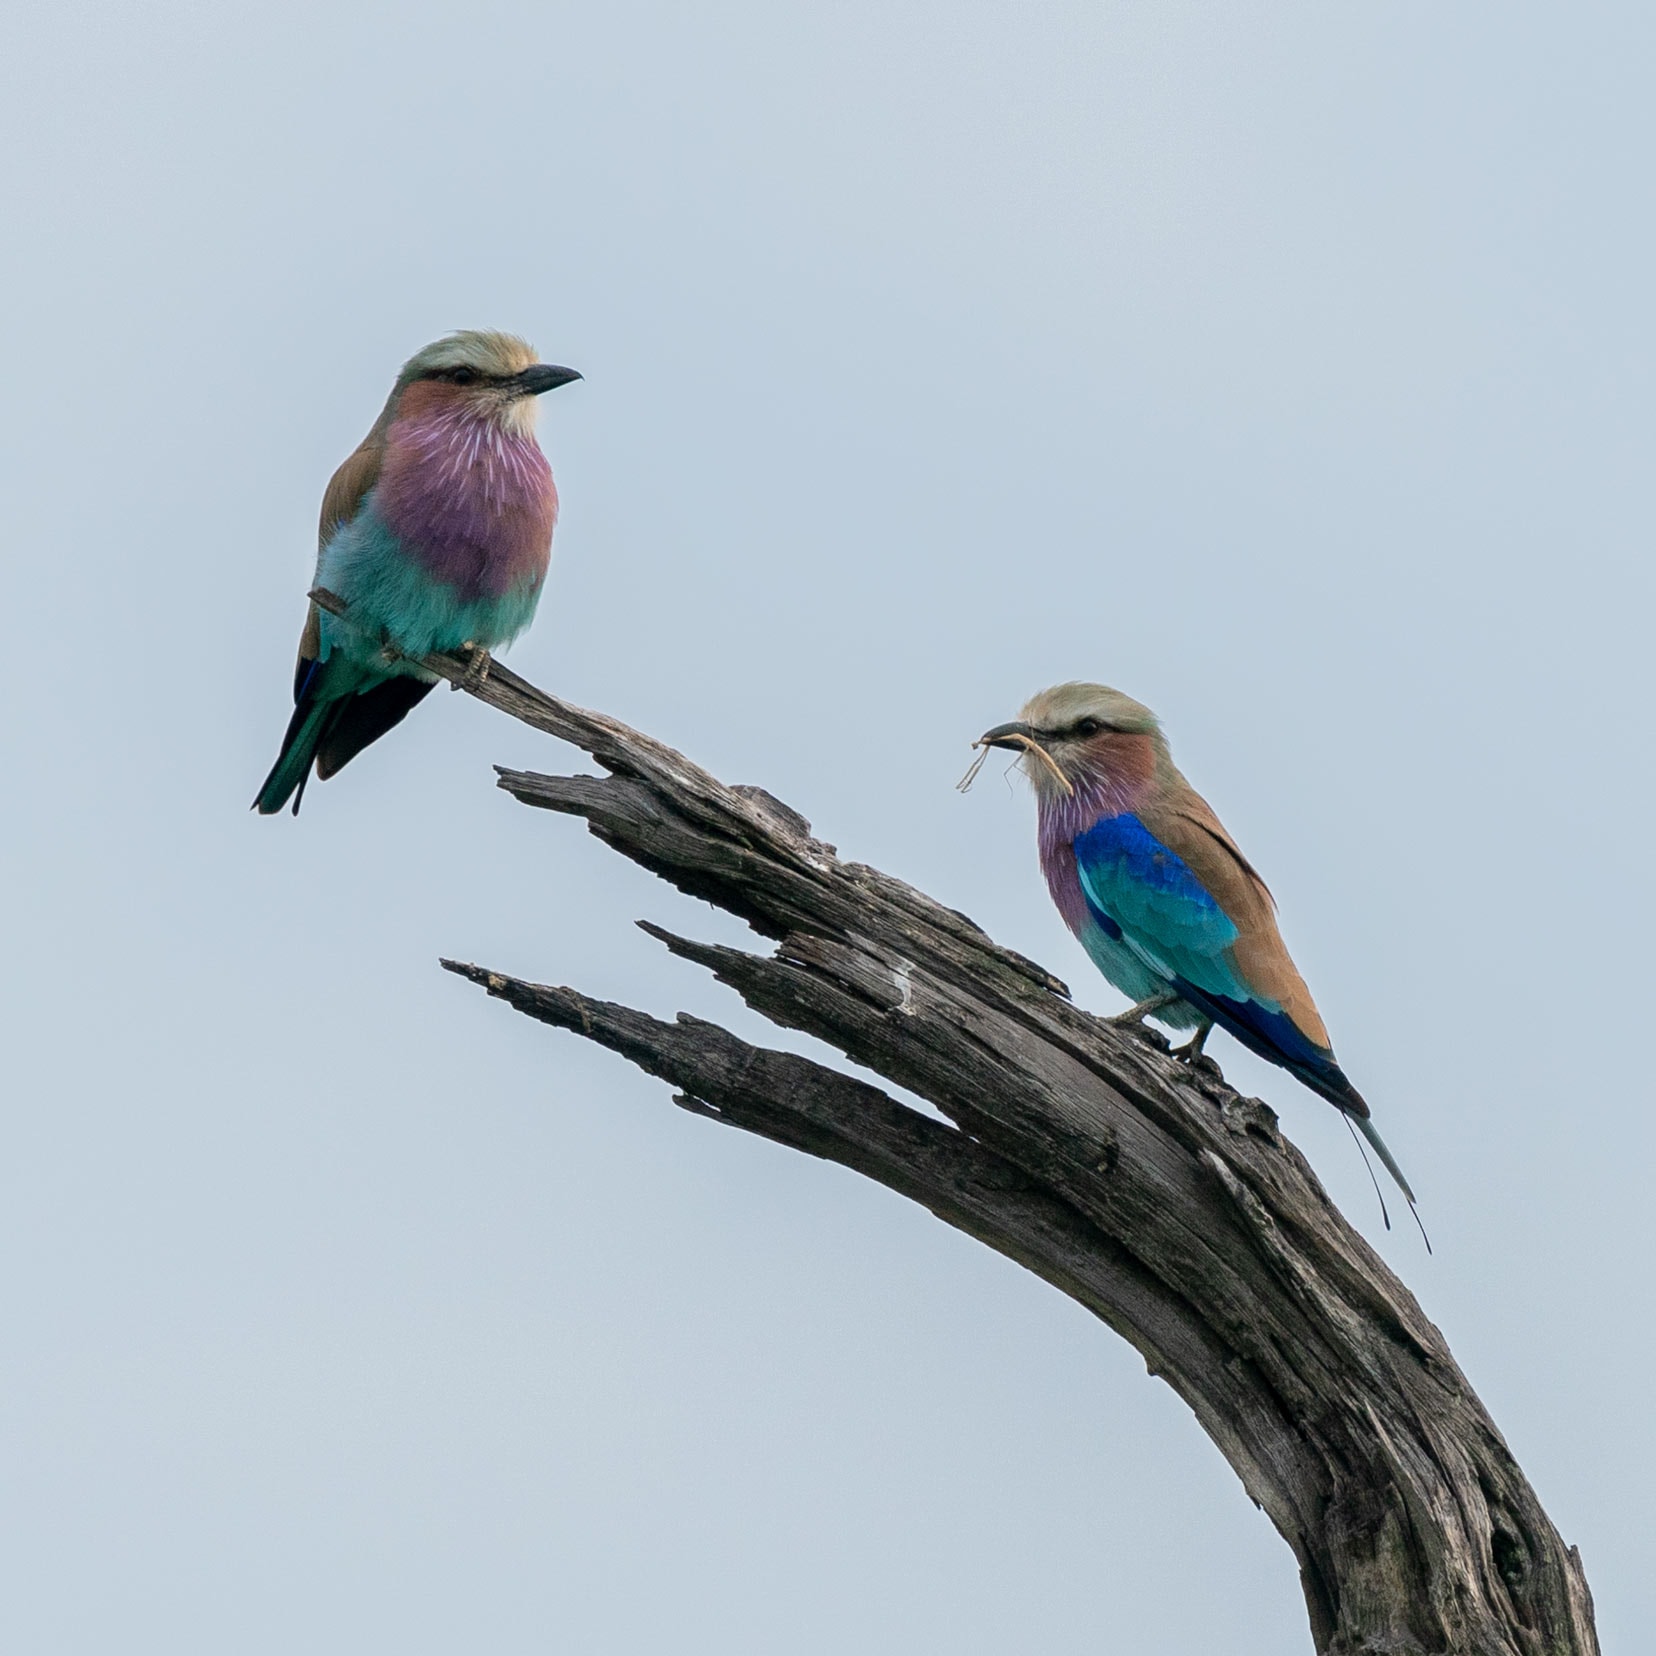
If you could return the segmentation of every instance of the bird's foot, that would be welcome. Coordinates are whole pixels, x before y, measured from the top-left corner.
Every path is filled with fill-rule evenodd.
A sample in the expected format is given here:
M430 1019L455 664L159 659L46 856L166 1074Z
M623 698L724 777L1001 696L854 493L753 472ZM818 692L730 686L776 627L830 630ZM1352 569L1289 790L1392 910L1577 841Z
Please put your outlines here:
M1152 996L1138 1003L1121 1013L1109 1017L1105 1021L1118 1027L1129 1027L1139 1025L1145 1017L1170 1005L1179 997L1175 994L1168 992Z
M467 653L468 661L464 676L460 681L451 681L451 690L476 690L487 682L492 664L491 653L482 646L468 642L461 646Z
M1213 1026L1211 1022L1204 1022L1187 1043L1171 1050L1171 1056L1180 1061L1193 1066L1201 1059L1205 1042Z

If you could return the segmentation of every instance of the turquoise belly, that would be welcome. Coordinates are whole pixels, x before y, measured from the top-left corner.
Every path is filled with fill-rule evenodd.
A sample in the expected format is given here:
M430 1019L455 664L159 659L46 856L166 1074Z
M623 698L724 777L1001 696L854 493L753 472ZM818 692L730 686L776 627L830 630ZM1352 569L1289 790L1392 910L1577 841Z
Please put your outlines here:
M508 644L531 623L544 585L537 577L499 595L466 596L456 587L432 577L403 547L369 508L337 532L319 560L318 584L347 601L345 617L322 616L322 655L325 660L336 647L359 660L381 652L387 642L406 655L453 651L470 643L492 650Z
M1165 992L1171 987L1165 978L1151 970L1125 943L1112 938L1090 917L1079 938L1091 959L1108 981L1135 1003ZM1202 1015L1186 1002L1180 1000L1154 1014L1156 1020L1174 1029L1195 1028L1202 1020Z

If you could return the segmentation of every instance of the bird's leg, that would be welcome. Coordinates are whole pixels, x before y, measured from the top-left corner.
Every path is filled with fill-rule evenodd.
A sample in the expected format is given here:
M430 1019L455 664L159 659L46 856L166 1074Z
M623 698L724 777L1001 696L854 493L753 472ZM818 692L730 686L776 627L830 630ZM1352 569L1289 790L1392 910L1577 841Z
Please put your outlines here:
M1188 1064L1193 1064L1201 1057L1205 1041L1213 1026L1212 1019L1203 1019L1189 1041L1182 1046L1172 1049L1172 1056Z
M486 648L468 640L462 646L468 657L468 663L463 679L457 682L451 681L451 690L467 689L472 691L487 682L493 659Z
M1172 1004L1180 998L1175 992L1167 991L1152 996L1138 1003L1121 1013L1104 1020L1116 1026L1137 1025L1147 1016Z

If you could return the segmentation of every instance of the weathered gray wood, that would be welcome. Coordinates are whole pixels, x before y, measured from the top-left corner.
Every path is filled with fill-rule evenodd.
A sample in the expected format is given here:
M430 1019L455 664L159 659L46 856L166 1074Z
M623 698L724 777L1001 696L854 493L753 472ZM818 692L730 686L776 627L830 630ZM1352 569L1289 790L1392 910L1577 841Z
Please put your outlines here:
M878 871L842 860L764 790L728 788L673 751L613 721L558 701L497 666L473 695L594 755L610 775L565 777L501 770L500 785L526 804L581 817L604 842L682 889L739 915L777 947L766 957L646 928L676 954L707 967L773 1022L809 1032L934 1105L954 1126L938 1123L868 1085L806 1059L750 1046L715 1025L683 1017L675 1024L477 967L443 963L530 1015L612 1048L679 1089L679 1102L725 1123L841 1163L911 1198L1050 1281L1119 1331L1184 1399L1298 1557L1316 1649L1337 1656L1451 1652L1493 1656L1588 1656L1597 1651L1590 1596L1576 1551L1565 1546L1437 1331L1399 1280L1339 1214L1266 1105L1230 1090L1209 1059L1185 1067L1153 1031L1123 1031L1080 1012L1049 973L989 940L971 921ZM465 664L436 657L427 666L458 683Z

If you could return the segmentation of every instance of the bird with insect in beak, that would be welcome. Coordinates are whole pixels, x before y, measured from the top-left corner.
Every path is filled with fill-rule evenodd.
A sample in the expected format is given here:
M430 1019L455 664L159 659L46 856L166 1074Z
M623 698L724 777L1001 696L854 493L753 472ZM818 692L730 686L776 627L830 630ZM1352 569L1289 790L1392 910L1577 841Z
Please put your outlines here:
M1367 1138L1413 1208L1411 1187L1370 1121L1370 1108L1337 1063L1322 1019L1278 932L1273 896L1211 809L1175 766L1157 718L1149 709L1117 690L1090 683L1067 683L1041 692L1024 705L1019 720L987 730L974 746L982 749L963 788L994 747L1016 751L1037 795L1039 859L1058 912L1106 978L1136 1004L1112 1022L1135 1023L1148 1015L1194 1036L1179 1054L1194 1062L1214 1024L1333 1103Z
M582 376L572 369L541 364L524 340L498 332L462 331L426 346L404 365L378 419L360 446L336 471L323 497L315 585L344 601L342 616L311 606L300 643L292 715L277 759L254 803L261 815L279 812L290 799L296 815L312 768L324 781L405 717L437 681L411 659L433 652L469 651L471 673L486 676L490 652L508 643L530 625L547 575L558 500L551 471L535 437L537 397Z

